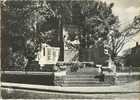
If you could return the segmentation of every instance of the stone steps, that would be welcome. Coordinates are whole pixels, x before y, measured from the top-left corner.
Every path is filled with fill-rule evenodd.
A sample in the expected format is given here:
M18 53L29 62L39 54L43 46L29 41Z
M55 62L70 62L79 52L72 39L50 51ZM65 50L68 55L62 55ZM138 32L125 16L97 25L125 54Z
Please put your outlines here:
M97 69L93 68L88 68L86 69L80 69L76 72L71 72L67 73L67 75L57 79L56 77L56 83L57 83L62 86L67 86L65 87L69 86L72 87L70 86L77 87L75 86L79 87L94 86L109 86L110 84L105 82L101 82L99 78L95 77L100 74L98 73Z
M69 81L66 80L62 83L66 84L64 83L73 84L88 84L101 83L99 81L93 80L87 80L83 81L81 80Z
M74 86L72 87L79 86L83 87L90 86L108 86L111 84L99 81L99 78L95 78L95 75L67 75L61 79L59 79L56 81L59 85L64 86L71 86L69 87Z
M73 73L68 73L68 75L95 75L93 76L100 74L98 73L85 72L71 72Z
M95 78L96 75L66 75L65 78Z
M72 83L65 83L61 86L68 87L89 87L93 86L91 87L98 86L110 86L110 84L104 83L95 82L97 83L94 82L90 82L84 83L85 82L80 83L76 83L70 82Z
M68 81L99 81L99 79L97 78L66 78L63 80Z

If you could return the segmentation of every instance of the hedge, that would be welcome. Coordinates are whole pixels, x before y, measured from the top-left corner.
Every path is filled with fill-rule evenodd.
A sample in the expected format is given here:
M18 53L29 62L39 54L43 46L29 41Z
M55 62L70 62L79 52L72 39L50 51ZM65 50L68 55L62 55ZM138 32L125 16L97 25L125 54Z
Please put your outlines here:
M1 75L1 81L4 82L8 82L19 83L28 84L32 84L47 85L52 85L53 87L54 83L54 75L53 73L39 72L24 72L14 71L11 71L7 72L3 72Z

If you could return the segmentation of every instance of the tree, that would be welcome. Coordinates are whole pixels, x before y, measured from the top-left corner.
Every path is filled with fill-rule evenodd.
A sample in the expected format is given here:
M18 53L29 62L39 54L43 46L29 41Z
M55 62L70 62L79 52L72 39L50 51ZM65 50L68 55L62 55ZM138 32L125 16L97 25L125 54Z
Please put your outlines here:
M140 18L139 16L135 17L133 23L120 32L119 27L119 19L118 17L113 15L112 12L111 8L113 7L113 4L107 5L106 3L100 2L94 2L89 1L85 2L74 2L73 4L74 12L72 13L73 15L74 20L73 24L77 25L77 26L79 29L79 34L76 35L75 34L71 36L69 40L70 40L74 41L78 35L80 44L80 48L78 48L79 50L82 48L89 48L94 46L99 45L99 43L103 44L108 50L110 52L108 52L112 61L115 62L115 58L116 58L123 47L129 39L130 38L140 31L140 25L139 27L140 20L139 22ZM73 47L77 47L78 46L72 45L72 42L70 45ZM80 19L78 21L78 18L82 18ZM80 53L79 54L80 56Z
M88 48L95 45L97 41L102 40L100 39L105 40L107 37L107 35L110 30L111 26L115 24L117 20L117 17L112 14L112 10L111 9L113 5L114 4L110 4L109 7L106 3L94 1L83 1L81 2L73 2L72 4L73 8L72 13L73 23L71 24L77 25L77 26L79 29L79 33L78 35L80 43L80 47L87 48Z
M108 38L104 43L106 50L108 50L109 60L109 65L110 67L113 66L112 69L114 73L116 73L116 69L117 65L118 62L116 58L124 46L133 36L139 32L140 32L140 21L139 17L135 17L133 22L127 27L125 29L121 31L116 30L116 28L112 29L112 31L108 34Z
M119 24L119 20L118 17L113 15L112 11L113 3L112 3L109 5L108 6L105 2L93 1L82 1L80 2L72 2L72 24L76 26L78 29L78 31L77 32L73 32L73 35L70 31L71 34L69 36L68 41L66 41L67 45L68 45L79 50L79 57L80 59L81 52L80 52L82 48L93 48L99 45L104 45L104 43L107 39L108 38L108 34L113 30L114 30L118 31L118 27L115 27ZM76 40L79 40L79 46L76 44L71 43Z
M40 48L41 43L44 42L44 38L46 38L46 36L44 36L40 33L43 32L40 30L41 26L41 22L42 23L46 21L49 23L48 25L46 30L49 31L53 29L54 27L50 28L52 29L48 28L53 25L50 23L52 22L54 14L52 10L50 9L49 4L46 4L46 2L40 1L7 1L5 2L7 9L7 20L9 39L9 48L11 51L11 56L16 57L13 55L17 55L18 54L21 59L24 57L30 61L35 59L36 55L36 53ZM17 57L13 59L17 59L18 57ZM52 20L49 22L48 21L48 20ZM19 62L17 60L15 61ZM22 66L21 63L20 65ZM43 40L42 38L43 36ZM47 40L46 42L48 42Z
M14 1L7 1L6 3L8 11L8 17L9 33L11 40L10 45L12 48L13 52L21 52L18 54L21 54L25 56L28 60L32 60L36 57L36 53L40 48L41 43L46 43L52 46L59 47L61 48L60 53L62 59L60 60L63 60L64 53L63 28L68 28L66 27L70 25L74 25L78 28L78 32L73 34L74 35L69 35L69 40L72 41L76 40L80 43L74 47L79 50L82 48L91 48L99 44L103 44L103 45L111 40L113 41L117 40L119 41L120 36L120 32L118 30L118 17L113 15L112 10L113 4L108 5L104 2L96 1L75 1L69 0L67 1L58 1L60 2L54 1L18 1L20 2ZM109 39L107 38L111 36L116 38L114 39ZM20 42L15 42L13 41L18 38ZM21 44L22 41L22 46Z
M131 24L127 26L124 30L120 31L113 29L112 30L108 35L108 38L105 44L107 48L108 49L112 60L114 60L118 55L124 46L133 36L139 32L140 32L140 23L139 25L140 21L140 17L138 16L136 16Z
M68 9L70 5L69 6L69 2L65 2L47 1L7 1L3 3L6 5L7 9L8 22L7 25L9 26L7 30L10 30L8 31L10 42L9 47L11 51L11 56L16 57L13 55L18 54L21 58L21 54L23 56L30 61L34 60L36 57L36 52L38 52L40 48L41 43L46 43L50 45L50 46L61 47L61 53L62 57L59 57L63 59L64 51L63 40L63 36L62 29L63 31L63 26L69 23L70 23L70 17L72 16L69 16L70 13Z

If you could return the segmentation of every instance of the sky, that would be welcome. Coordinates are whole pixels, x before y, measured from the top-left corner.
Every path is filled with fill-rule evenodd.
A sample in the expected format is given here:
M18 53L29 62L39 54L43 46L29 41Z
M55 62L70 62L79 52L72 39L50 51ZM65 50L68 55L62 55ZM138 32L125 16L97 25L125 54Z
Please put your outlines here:
M135 16L140 14L140 0L102 0L100 1L104 1L108 3L108 4L113 2L114 3L114 7L112 8L113 12L116 16L119 16L120 23L123 25L125 25L131 23L131 22Z
M119 16L120 24L121 24L121 28L125 27L126 26L132 22L134 17L138 15L140 15L140 0L102 0L100 1L104 1L109 4L110 3L114 3L114 7L112 8L114 15ZM140 45L140 32L137 34L131 39L129 41L124 47L120 53L120 55L122 55L124 50L126 50L126 49L134 47L136 44L136 42L139 42Z

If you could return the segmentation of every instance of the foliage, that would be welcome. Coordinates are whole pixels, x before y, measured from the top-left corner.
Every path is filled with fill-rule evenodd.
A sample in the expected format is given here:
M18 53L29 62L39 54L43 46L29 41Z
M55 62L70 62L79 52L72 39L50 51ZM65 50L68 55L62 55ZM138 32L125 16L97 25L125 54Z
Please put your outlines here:
M108 38L106 42L105 43L106 48L109 50L109 55L111 56L112 60L114 60L115 56L116 58L124 46L133 36L139 32L140 32L140 20L139 16L136 16L131 24L123 30L119 31L115 29L111 29L113 30L108 34Z
M111 54L116 57L117 53L121 50L121 43L125 44L123 39L125 38L128 32L128 31L119 32L118 29L118 25L119 21L117 17L113 15L112 10L113 4L108 5L104 2L98 1L74 1L70 0L63 2L65 1L42 1L38 0L40 1L7 1L5 2L7 9L8 22L7 22L9 34L10 38L9 37L10 42L9 47L12 48L11 53L12 54L17 53L20 55L18 56L23 56L27 59L29 60L33 60L36 58L36 54L40 49L41 43L46 43L50 45L50 46L54 46L56 47L61 46L61 42L63 42L63 37L59 36L64 34L60 34L62 30L63 27L67 28L67 26L74 25L76 26L77 30L76 32L69 32L72 34L69 34L68 41L66 45L68 45L72 46L77 49L84 48L90 48L95 46L99 44L108 44L112 52ZM134 23L136 23L130 27L135 26L139 24L138 19L139 21L139 17L136 17ZM79 41L79 44L75 44L71 42L76 41L74 40ZM122 33L125 33L126 35L122 35ZM15 59L17 58L19 57L15 57Z
M46 38L46 36L42 36L41 32L45 30L42 29L42 31L39 29L43 28L41 26L43 22L43 25L46 21L50 24L46 24L47 30L44 31L50 31L49 27L53 26L52 25L52 20L54 20L53 16L51 19L49 18L54 15L53 14L48 5L44 2L42 0L42 2L24 1L7 1L6 3L8 20L7 23L8 27L9 41L9 48L11 48L11 56L16 60L15 63L17 62L18 64L18 60L17 59L21 56L26 57L27 60L32 60L36 58L36 53L40 48L41 43L44 42L44 38ZM13 54L20 55L17 57L13 56ZM51 21L49 23L48 20L50 20ZM43 39L41 38L43 37ZM47 40L46 42L48 42ZM21 65L22 67L22 64Z
M77 39L77 35L80 43L80 47L83 48L89 48L95 46L99 41L103 40L103 41L107 39L107 35L111 29L112 26L116 23L118 18L112 14L112 10L111 9L113 5L114 4L107 5L107 4L103 2L93 1L83 1L79 2L72 2L72 24L76 26L78 29L78 30L77 34L72 35L72 32L69 36L69 40L73 41Z
M44 42L52 46L59 46L59 38L58 40L59 32L59 22L60 20L64 27L72 24L77 26L79 29L79 34L77 34L73 37L73 35L69 37L71 38L78 37L80 42L81 46L86 47L87 45L83 43L86 42L89 44L94 45L93 41L94 42L98 40L101 36L104 40L107 35L109 28L108 24L110 26L115 23L115 21L116 17L112 15L111 8L112 5L109 6L105 3L93 1L83 1L79 2L73 1L69 0L71 1L62 2L52 1L19 1L21 2L13 1L8 1L6 2L8 15L8 23L9 27L8 28L9 32L10 40L9 44L12 49L12 52L20 52L22 56L23 55L29 60L33 60L36 56L36 52L40 49L40 44ZM18 39L20 40L17 42L13 41Z

